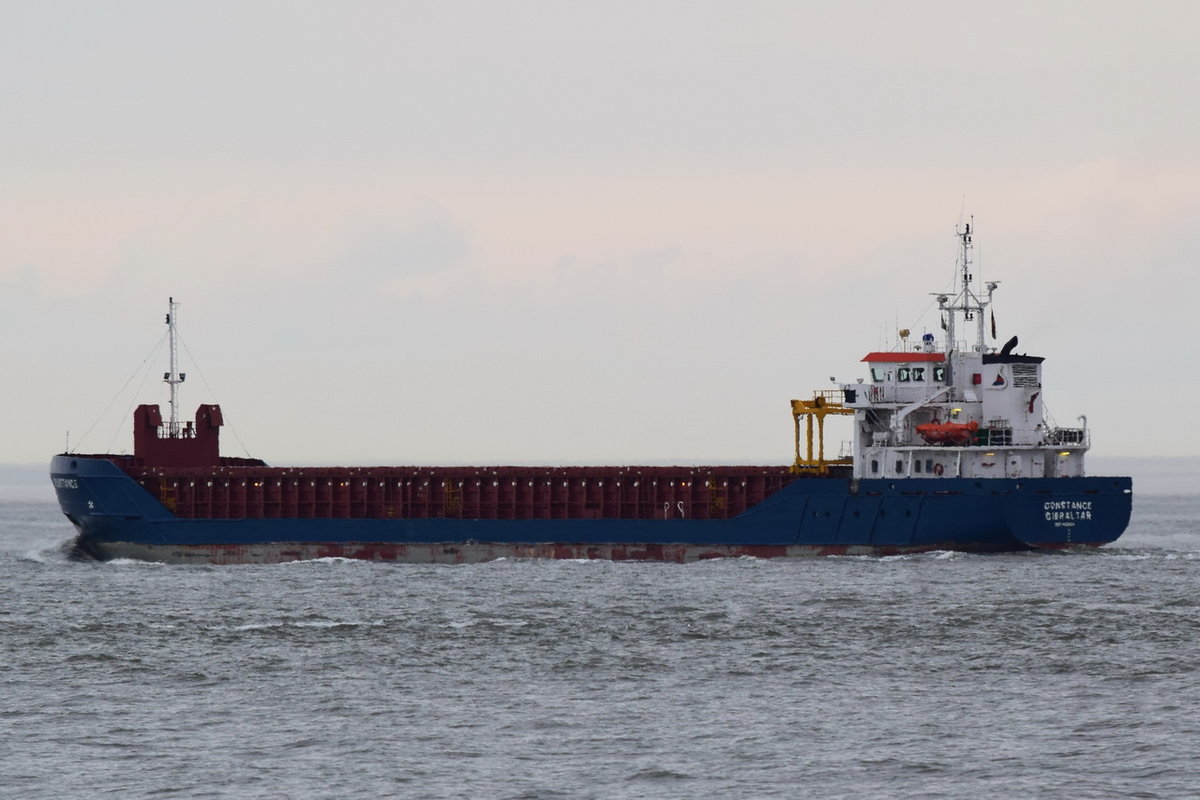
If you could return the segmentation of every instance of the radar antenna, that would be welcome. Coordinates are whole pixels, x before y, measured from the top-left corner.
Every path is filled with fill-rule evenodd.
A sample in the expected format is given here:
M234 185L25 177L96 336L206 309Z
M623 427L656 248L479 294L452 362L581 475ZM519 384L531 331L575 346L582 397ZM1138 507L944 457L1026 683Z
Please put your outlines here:
M957 313L962 313L964 322L977 322L977 338L974 348L976 352L983 352L987 349L985 342L985 309L992 303L992 295L999 282L986 282L986 299L973 289L972 258L974 225L972 216L968 222L956 231L961 247L958 263L958 278L961 284L958 294L952 300L945 294L937 294L939 309L943 314L947 331L946 353L952 352L958 347L955 334Z

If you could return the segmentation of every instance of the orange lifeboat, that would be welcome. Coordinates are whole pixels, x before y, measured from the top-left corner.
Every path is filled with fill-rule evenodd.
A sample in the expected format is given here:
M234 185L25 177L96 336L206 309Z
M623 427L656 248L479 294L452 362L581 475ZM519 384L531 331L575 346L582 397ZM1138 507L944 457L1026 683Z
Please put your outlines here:
M944 444L959 445L967 443L980 426L976 420L965 423L955 423L951 422L943 423L937 421L916 426L916 430L929 444Z

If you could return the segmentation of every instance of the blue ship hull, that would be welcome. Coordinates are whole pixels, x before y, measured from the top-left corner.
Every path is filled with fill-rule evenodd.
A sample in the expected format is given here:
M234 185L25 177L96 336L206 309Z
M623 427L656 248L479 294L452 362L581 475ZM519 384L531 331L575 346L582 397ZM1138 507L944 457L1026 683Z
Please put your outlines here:
M595 558L684 561L731 556L775 557L841 554L887 554L941 550L988 552L1103 545L1118 539L1129 523L1132 500L1130 477L1083 477L1048 479L851 479L830 477L797 479L739 515L723 520L683 519L315 519L311 518L195 519L178 517L109 459L66 455L53 458L50 473L63 511L78 530L77 550L98 559L127 557L172 563L266 563L327 557L430 563L463 563L507 557Z

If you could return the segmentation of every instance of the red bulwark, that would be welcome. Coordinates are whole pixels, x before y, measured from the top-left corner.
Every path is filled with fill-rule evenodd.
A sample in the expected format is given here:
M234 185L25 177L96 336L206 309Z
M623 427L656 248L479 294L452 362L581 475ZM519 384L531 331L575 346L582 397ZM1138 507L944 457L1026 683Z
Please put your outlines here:
M867 362L908 363L917 362L939 362L945 360L945 355L941 353L915 352L870 352L861 360Z
M813 479L797 477L786 466L540 467L505 466L483 467L332 467L302 468L230 465L227 457L219 467L167 468L151 465L123 467L127 473L177 517L195 519L438 519L505 520L632 519L661 520L730 519L759 504L795 480Z
M214 467L220 465L219 446L219 430L224 421L219 405L204 404L199 406L196 413L195 422L185 422L173 437L163 424L162 415L158 405L140 405L134 410L134 457L144 467Z

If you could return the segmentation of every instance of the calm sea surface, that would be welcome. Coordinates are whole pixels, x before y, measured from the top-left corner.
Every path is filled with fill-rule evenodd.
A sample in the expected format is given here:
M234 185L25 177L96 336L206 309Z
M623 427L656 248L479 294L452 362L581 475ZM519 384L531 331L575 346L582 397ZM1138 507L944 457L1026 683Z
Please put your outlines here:
M65 560L60 546L72 536L46 488L0 486L0 798L53 798L1171 798L1200 797L1200 494L1177 492L1178 480L1165 494L1138 493L1131 529L1117 545L1091 552L979 556L945 553L893 558L835 558L791 561L725 560L690 565L521 561L450 567L322 561L251 567L168 567L129 562L81 563Z

